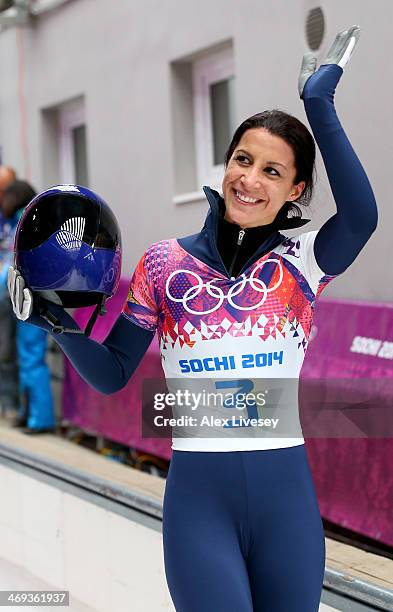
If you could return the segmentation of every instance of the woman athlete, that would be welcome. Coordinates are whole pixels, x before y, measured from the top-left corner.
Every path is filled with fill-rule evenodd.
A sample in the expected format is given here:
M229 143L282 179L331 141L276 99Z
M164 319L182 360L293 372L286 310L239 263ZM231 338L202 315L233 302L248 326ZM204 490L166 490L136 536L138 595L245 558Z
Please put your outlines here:
M262 380L297 379L308 342L315 300L327 283L348 268L374 231L377 221L376 205L370 183L335 113L334 91L358 38L359 29L355 26L338 34L323 65L317 71L315 58L304 56L298 88L316 141L321 152L338 211L316 232L305 232L290 240L277 230L303 225L305 221L287 214L291 209L300 212L294 203L308 203L311 195L315 150L313 138L302 123L281 111L269 111L253 116L238 127L228 151L222 197L212 189L204 188L211 208L201 233L178 240L164 240L151 246L137 265L123 311L102 345L82 335L65 332L54 337L85 381L107 395L125 386L158 330L166 378L188 381L204 377L213 381L217 389L259 389ZM323 583L325 554L323 529L303 440L294 420L292 427L262 435L255 426L244 428L217 426L213 436L198 436L185 430L173 440L173 453L164 496L163 535L166 577L177 612L317 612ZM50 330L50 326L33 309L33 298L18 270L10 268L9 289L16 316ZM66 328L80 328L60 306L49 305ZM260 407L249 406L249 414L261 415ZM297 412L297 397L292 397L292 413Z

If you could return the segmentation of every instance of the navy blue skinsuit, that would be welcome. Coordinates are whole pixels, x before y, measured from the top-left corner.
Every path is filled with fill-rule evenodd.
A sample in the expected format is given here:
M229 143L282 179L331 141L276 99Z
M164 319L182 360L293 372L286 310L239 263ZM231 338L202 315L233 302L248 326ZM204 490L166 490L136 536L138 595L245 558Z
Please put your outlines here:
M215 452L174 450L165 491L163 531L166 577L177 612L317 612L320 600L324 568L324 542L322 524L303 443L285 448ZM368 179L337 117L334 107L334 91L343 70L336 65L328 65L320 68L306 84L303 95L307 116L322 155L338 211L319 229L314 244L315 258L320 269L327 275L334 276L344 272L354 260L376 227L377 215L375 200ZM65 333L54 337L80 374L88 383L105 394L113 393L124 386L136 368L152 339L154 332L131 321L122 313L102 345L81 335ZM220 273L227 273L217 248L219 196L207 189L211 211L200 234L178 241L184 250ZM273 231L263 242L251 259L256 260L283 240L278 231ZM77 327L72 318L60 308L50 305L66 327ZM50 327L36 313L28 320L50 331Z

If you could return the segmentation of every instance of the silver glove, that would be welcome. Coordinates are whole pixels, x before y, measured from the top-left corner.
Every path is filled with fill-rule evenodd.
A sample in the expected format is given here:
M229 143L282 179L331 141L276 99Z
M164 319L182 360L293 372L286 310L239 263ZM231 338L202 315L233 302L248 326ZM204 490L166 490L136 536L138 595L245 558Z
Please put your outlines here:
M349 60L358 41L360 36L360 30L359 26L355 25L338 33L328 52L326 59L321 62L321 65L331 64L335 64L344 69ZM313 75L316 70L317 64L317 59L312 52L308 52L303 57L301 68L298 81L298 90L301 98L306 81Z
M12 266L9 267L7 285L14 313L19 320L26 321L31 315L33 308L33 299L32 292L25 286L25 282L19 271Z

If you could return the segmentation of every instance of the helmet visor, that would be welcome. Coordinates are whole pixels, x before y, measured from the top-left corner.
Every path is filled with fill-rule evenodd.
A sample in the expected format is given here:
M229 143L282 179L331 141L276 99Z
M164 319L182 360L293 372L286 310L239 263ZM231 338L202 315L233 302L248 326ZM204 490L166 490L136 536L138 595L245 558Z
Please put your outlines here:
M111 210L104 203L94 202L83 197L71 194L63 195L54 194L47 196L43 200L33 201L26 210L18 227L17 236L18 251L30 251L42 245L57 231L62 231L74 236L78 240L92 247L108 249L115 249L120 243L120 234L117 222Z

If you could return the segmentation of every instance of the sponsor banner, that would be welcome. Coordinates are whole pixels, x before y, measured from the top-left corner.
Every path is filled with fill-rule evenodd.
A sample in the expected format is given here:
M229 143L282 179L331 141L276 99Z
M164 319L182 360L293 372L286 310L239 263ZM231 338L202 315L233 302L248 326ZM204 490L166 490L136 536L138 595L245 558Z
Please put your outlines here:
M341 402L351 406L350 398L357 386L362 384L367 400L359 402L359 410L370 423L377 423L379 413L384 412L384 418L391 420L393 401L390 382L393 378L393 306L389 304L380 304L326 300L320 300L317 304L310 344L302 370L300 389L301 421L307 432L306 420L316 395L323 401ZM318 497L319 506L323 517L334 523L393 547L393 523L391 519L393 506L393 438L390 428L387 437L331 438L320 439L306 438L306 446ZM325 379L342 379L335 389L327 389ZM353 382L350 388L340 388L349 380Z

